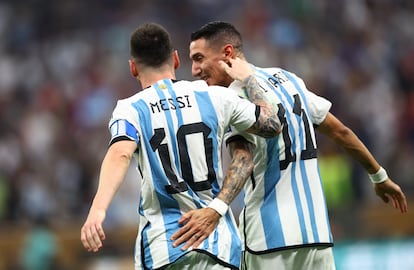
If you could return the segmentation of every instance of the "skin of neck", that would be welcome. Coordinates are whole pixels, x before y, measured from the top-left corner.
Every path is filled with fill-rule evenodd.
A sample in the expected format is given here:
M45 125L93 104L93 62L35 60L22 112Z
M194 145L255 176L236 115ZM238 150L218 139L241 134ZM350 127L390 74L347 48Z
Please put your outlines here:
M175 72L174 68L168 65L159 68L153 69L155 68L141 68L141 70L136 78L140 83L143 89L148 87L154 84L158 81L164 79L176 79Z
M169 61L167 61L159 67L155 67L157 68L137 64L133 59L129 60L130 72L132 76L136 78L141 85L142 89L146 88L154 84L158 81L164 79L176 79L175 70L180 66L180 62L178 52L174 51L172 55L172 59Z

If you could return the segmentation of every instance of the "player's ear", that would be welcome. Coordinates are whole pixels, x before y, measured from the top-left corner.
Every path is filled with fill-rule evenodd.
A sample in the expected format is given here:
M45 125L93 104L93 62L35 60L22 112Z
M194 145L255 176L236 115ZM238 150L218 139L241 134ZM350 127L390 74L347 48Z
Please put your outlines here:
M133 60L129 60L129 64L130 72L133 77L137 77L138 76L138 72L135 62Z
M176 49L173 54L174 62L174 69L178 69L180 65L180 60L178 55L178 51Z
M235 58L235 53L234 48L231 44L227 44L223 47L223 51L225 58Z
M234 48L231 44L227 44L223 47L222 52L224 56L223 61L230 66L231 66L231 64L230 59L234 59L236 57L235 53Z

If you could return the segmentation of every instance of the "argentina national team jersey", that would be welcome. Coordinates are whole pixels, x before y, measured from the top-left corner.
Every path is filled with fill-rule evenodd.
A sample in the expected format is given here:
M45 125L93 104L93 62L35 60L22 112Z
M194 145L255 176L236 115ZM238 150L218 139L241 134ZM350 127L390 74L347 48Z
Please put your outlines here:
M239 98L232 91L219 87L208 87L204 81L181 81L161 80L149 88L144 90L130 98L118 101L109 124L113 142L122 137L137 141L138 146L135 155L139 171L142 177L140 201L138 209L140 221L135 253L136 269L156 269L174 262L188 251L182 251L181 246L174 248L170 236L180 228L178 221L183 213L193 209L204 207L218 194L223 176L220 149L224 134L230 124L242 129L250 127L256 120L256 105ZM236 224L230 211L220 220L216 230L196 249L210 255L221 263L233 268L239 266L240 260L241 244Z
M316 157L317 149L313 125L318 125L324 120L331 106L329 101L307 90L302 80L295 75L280 68L256 68L255 75L273 106L278 106L278 116L283 126L282 132L277 138L266 139L235 131L225 136L230 138L240 133L255 145L254 156L255 166L253 176L245 185L245 207L240 215L240 233L246 250L255 254L259 254L288 248L313 245L324 246L332 246L332 238L318 165ZM239 84L235 81L231 86L239 95L243 95Z

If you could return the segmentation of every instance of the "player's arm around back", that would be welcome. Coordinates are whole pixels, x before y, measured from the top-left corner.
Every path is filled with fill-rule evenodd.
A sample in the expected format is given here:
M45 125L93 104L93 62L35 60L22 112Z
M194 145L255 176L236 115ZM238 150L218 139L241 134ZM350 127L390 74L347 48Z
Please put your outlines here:
M230 63L226 64L223 60L219 63L225 71L234 79L242 82L247 93L248 99L253 103L260 107L260 112L257 121L249 128L245 131L258 135L262 137L269 138L277 136L282 131L281 123L277 115L277 111L266 98L264 90L262 89L254 76L254 71L248 62L237 57L236 59L230 59Z

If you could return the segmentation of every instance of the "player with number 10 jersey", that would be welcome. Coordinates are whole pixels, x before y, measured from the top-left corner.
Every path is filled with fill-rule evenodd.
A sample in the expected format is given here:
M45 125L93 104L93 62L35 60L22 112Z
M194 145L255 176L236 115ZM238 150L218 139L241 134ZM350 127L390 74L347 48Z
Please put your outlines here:
M142 178L139 208L139 231L136 243L136 255L137 269L150 269L162 267L174 262L188 252L172 246L171 235L179 229L178 221L182 214L190 210L207 206L220 190L219 183L223 178L221 164L221 146L224 135L230 124L242 130L249 128L256 122L257 112L256 106L248 101L240 98L233 92L217 86L210 87L203 81L188 82L184 81L161 80L152 86L127 99L118 101L109 124L112 137L111 143L124 139L136 140L138 146L135 157L139 165L138 169ZM230 211L220 220L216 229L196 250L209 254L220 263L231 268L239 268L241 253L241 244L236 224Z

